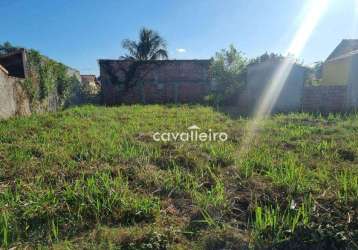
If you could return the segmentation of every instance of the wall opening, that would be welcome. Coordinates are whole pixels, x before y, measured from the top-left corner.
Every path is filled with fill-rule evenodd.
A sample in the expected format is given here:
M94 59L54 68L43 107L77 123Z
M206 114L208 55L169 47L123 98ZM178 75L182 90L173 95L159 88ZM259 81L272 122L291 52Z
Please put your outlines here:
M0 65L1 65L8 71L8 75L13 77L24 78L25 78L25 71L24 54L24 50L20 50L6 55L0 56Z

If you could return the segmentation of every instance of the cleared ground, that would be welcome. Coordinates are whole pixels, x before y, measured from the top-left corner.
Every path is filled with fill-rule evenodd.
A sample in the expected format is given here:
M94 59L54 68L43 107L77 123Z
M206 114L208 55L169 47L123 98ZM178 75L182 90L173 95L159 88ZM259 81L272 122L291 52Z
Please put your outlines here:
M247 155L238 154L247 123L247 119L234 119L204 107L127 106L115 108L85 106L57 113L0 121L0 242L4 248L16 246L35 248L46 247L77 249L200 249L282 248L325 249L330 247L354 249L358 247L358 115L315 116L306 114L277 115L265 122ZM152 138L152 133L167 131L184 132L195 123L203 131L228 132L229 140L225 142L155 142Z

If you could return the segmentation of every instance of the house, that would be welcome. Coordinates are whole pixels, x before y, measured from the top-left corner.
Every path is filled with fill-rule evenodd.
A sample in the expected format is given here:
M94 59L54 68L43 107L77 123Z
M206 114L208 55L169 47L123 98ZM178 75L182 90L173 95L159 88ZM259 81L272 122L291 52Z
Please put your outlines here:
M326 113L333 112L344 112L358 108L358 39L344 39L339 44L327 58L322 67L322 79L320 85L316 86L308 86L304 89L303 102L303 111L318 111Z
M95 95L99 93L101 86L100 88L100 84L95 75L81 75L81 85L84 91L90 95Z
M350 78L354 76L352 74L354 70L354 60L357 60L358 56L358 39L346 39L341 41L341 42L336 48L329 56L323 65L323 70L322 83L326 85L346 85L350 82Z
M102 102L107 105L112 105L120 103L200 103L209 92L210 86L209 72L210 60L166 60L146 61L142 62L126 60L99 60L100 72L100 77L102 89Z
M29 72L31 65L31 56L35 50L29 50L22 48L20 48L15 51L4 55L0 55L0 65L8 71L9 76L21 78L27 78L32 73ZM80 81L80 75L79 71L68 66L58 63L65 66L67 75L71 76L75 76ZM55 62L55 61L45 56L39 54L42 62L48 61Z
M80 81L80 73L76 70L48 58L33 50L29 50L21 48L4 55L0 55L1 75L1 90L0 103L2 107L0 118L6 118L15 115L21 115L35 112L55 111L67 103L72 93L68 93L65 91L73 91L65 89L70 85L77 85Z
M323 65L322 76L322 85L329 86L346 86L347 90L347 97L346 104L350 107L358 107L358 39L345 39L341 41L341 42L329 56Z

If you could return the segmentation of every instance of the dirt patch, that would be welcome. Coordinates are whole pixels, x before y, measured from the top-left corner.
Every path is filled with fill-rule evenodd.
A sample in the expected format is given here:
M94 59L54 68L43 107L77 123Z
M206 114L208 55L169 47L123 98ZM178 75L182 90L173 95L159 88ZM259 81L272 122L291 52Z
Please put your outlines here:
M347 161L353 162L355 159L355 153L352 151L344 149L339 149L337 152L339 156L342 160Z
M284 207L288 207L287 197L287 193L285 189L274 186L271 182L269 178L265 178L260 176L254 176L246 180L244 180L237 186L236 190L229 190L230 202L230 216L234 217L237 220L242 222L241 225L245 226L253 211L257 204L266 205L274 205L278 201L280 201L280 205Z

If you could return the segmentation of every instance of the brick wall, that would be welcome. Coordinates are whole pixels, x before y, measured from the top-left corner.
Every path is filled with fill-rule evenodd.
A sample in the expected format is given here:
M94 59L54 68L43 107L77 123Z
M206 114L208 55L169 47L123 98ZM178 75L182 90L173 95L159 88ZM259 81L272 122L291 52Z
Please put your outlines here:
M135 74L137 78L136 87L121 91L115 81L120 82L125 81L128 70L132 62L124 60L100 60L100 78L102 85L102 96L103 104L112 105L122 103L130 103L128 104L138 103L200 103L209 92L210 87L209 74L209 60L167 60L150 62L146 62L137 67Z
M126 103L130 104L139 103L198 103L202 102L205 96L209 94L210 89L209 70L210 60L168 60L155 63L147 62L139 72L142 78L141 84L140 84L126 92L120 91L109 74L108 69L115 73L117 79L123 80L125 70L131 62L120 60L100 60L100 77L102 85L103 95L103 103L107 105L112 105L120 103ZM347 85L327 86L304 86L306 68L297 65L293 65L292 70L278 99L273 112L294 112L302 110L306 112L320 112L324 113L333 112L344 112L349 110L349 93ZM251 114L259 101L262 92L270 81L274 72L277 70L278 64L273 62L266 62L268 63L249 68L247 85L239 91L236 102L236 109L243 114Z
M302 107L303 111L310 112L322 112L326 113L331 112L341 112L347 110L348 95L347 97L347 86L308 86L304 88L302 100Z

